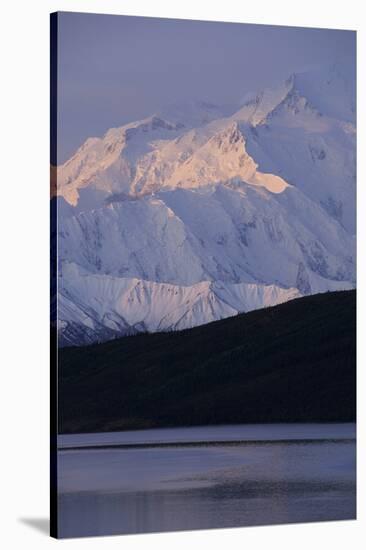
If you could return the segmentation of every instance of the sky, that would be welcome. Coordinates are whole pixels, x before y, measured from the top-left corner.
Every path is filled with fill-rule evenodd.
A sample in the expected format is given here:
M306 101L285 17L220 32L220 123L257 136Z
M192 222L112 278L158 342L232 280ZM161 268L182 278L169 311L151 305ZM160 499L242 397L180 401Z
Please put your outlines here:
M208 101L217 104L231 104L238 101L248 92L276 84L294 73L316 65L329 65L341 60L355 64L356 33L349 31L194 21L61 12L58 18L58 165L66 161L88 137L101 136L107 129L149 116L170 104L194 100Z

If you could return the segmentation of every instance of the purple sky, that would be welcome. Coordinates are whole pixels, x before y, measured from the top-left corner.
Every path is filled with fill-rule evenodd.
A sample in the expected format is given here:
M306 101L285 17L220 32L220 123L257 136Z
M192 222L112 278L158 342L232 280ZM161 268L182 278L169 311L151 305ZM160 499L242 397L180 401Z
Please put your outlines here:
M101 135L109 128L148 116L167 104L196 99L225 104L237 101L247 92L270 85L285 78L290 74L312 65L330 64L340 59L355 63L356 34L351 31L268 26L165 19L70 13L61 12L59 16L59 78L58 103L59 107L58 162L63 163L87 137Z

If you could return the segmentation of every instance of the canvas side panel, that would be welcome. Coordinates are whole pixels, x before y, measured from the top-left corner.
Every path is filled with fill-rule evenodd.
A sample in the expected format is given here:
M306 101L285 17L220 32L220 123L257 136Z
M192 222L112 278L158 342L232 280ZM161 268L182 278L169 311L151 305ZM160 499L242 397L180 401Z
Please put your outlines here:
M57 67L58 59L58 14L53 12L50 16L50 536L57 538L58 534L57 493L57 409L58 405L57 386L57 334L56 330L57 312L57 204L54 196L57 185L57 83L58 71Z

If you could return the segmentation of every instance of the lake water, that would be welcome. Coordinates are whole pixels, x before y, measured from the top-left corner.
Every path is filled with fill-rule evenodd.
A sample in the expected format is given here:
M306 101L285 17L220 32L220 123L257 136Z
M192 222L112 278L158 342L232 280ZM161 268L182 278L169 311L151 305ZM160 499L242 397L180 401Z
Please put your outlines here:
M59 436L58 466L59 502L59 537L72 537L231 527L299 522L351 519L356 518L356 449L354 424L283 424L204 427L148 430L99 434L82 434Z

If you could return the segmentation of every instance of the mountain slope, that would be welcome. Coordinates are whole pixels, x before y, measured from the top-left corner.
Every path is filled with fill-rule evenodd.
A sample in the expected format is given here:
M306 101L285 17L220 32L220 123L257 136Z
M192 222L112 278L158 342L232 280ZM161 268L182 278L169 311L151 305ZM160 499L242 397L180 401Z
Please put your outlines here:
M244 312L280 303L300 296L298 289L283 289L274 285L232 284L204 281L191 286L182 286L132 279L86 274L81 274L75 263L66 266L67 288L62 287L63 277L60 282L61 287L58 304L60 323L64 323L59 341L60 345L89 344L95 341L102 341L125 334L174 330L180 330L232 316ZM89 329L83 331L83 326Z
M355 421L355 321L355 291L324 294L297 299L275 307L264 309L179 332L132 336L97 345L61 349L59 356L59 390L60 432L108 431L150 427L226 423Z
M107 285L110 277L118 278L120 288L133 278L142 283L170 284L180 288L217 283L228 293L234 284L274 285L284 294L295 288L300 295L354 288L356 281L355 265L356 251L355 227L356 209L355 115L353 82L338 66L326 70L295 74L277 87L247 96L244 102L226 109L202 103L166 109L160 114L110 130L101 138L90 138L64 166L57 167L57 205L59 217L58 245L61 305L59 319L61 342L81 343L116 337L115 326L111 329L110 319L117 319L114 300L102 318L88 304L83 285L77 291L84 296L81 309L69 264L74 264L82 275L81 285L87 282L86 275L104 277L104 283L90 289L90 299L102 300L98 290ZM151 330L165 325L159 311L172 320L170 328L177 328L173 311L167 312L158 298L152 324L135 312L139 326ZM183 313L193 326L213 320L207 293L203 313L196 308ZM131 326L119 321L119 334L129 333ZM151 293L147 292L143 310L148 310ZM232 312L242 311L243 305L239 299Z

